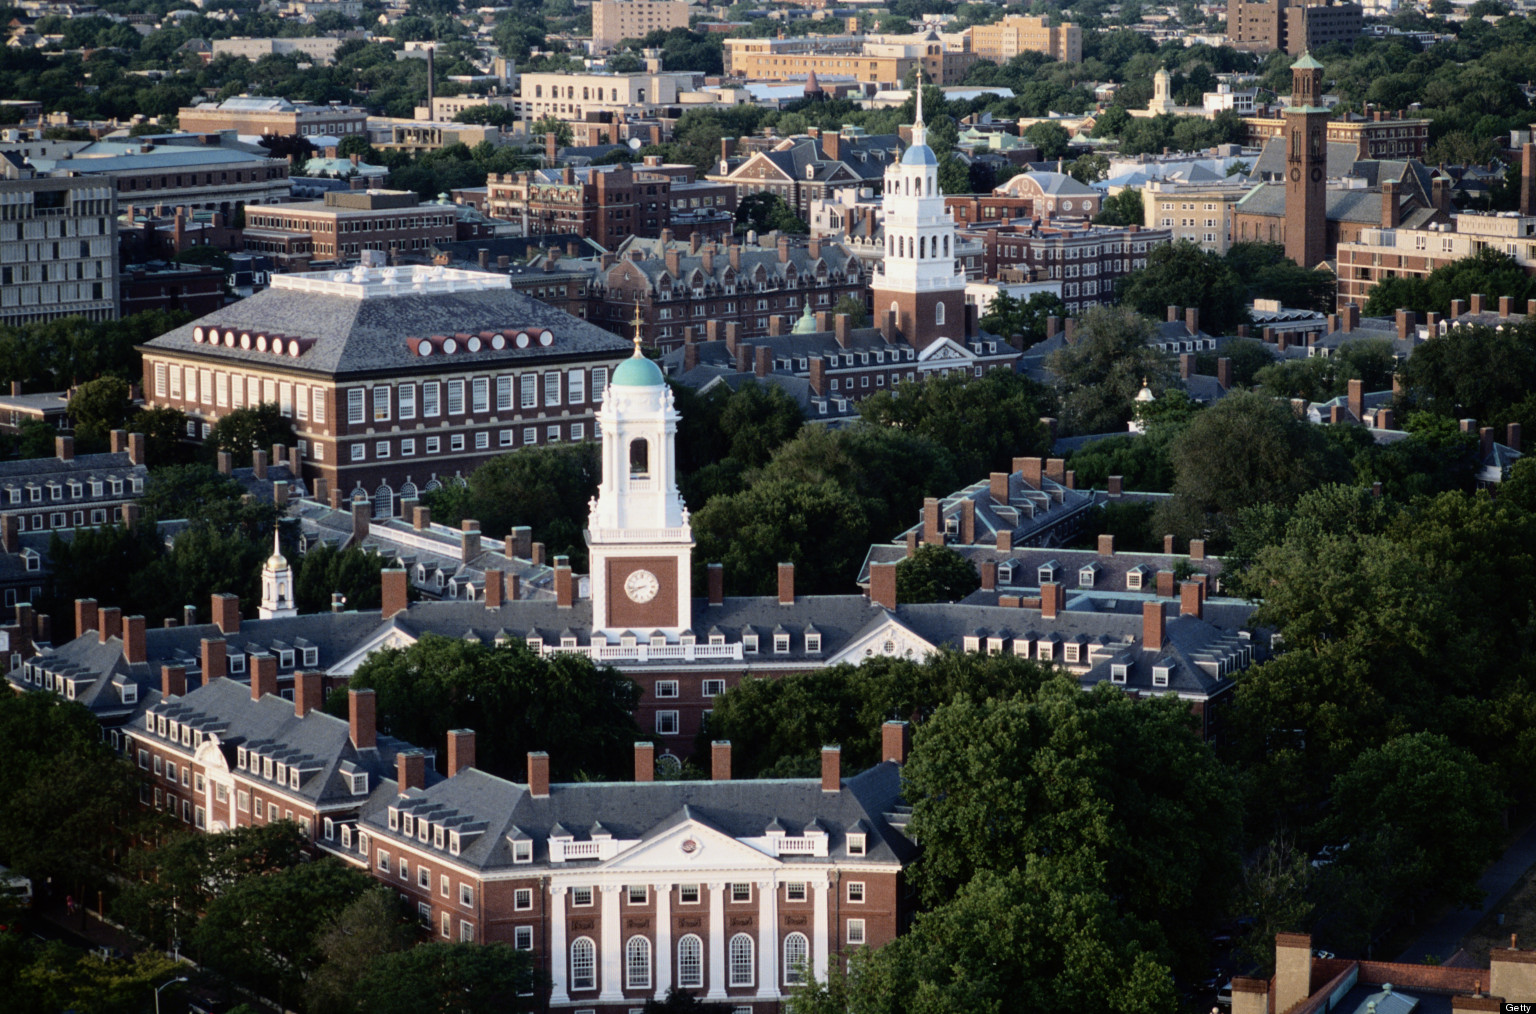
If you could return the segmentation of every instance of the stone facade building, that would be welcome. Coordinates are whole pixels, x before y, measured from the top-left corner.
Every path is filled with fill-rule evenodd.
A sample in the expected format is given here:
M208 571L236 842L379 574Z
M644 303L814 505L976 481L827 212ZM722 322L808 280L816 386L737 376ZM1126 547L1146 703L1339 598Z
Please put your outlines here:
M966 30L971 50L977 57L1002 65L1024 52L1040 52L1055 60L1065 62L1080 62L1082 58L1082 28L1070 23L1052 25L1049 18L1018 15L1008 15L993 23L972 26Z
M242 96L227 98L221 103L189 106L178 109L177 122L179 130L194 133L216 133L223 130L231 130L243 135L316 136L336 138L367 133L367 110L360 107L295 103L283 98Z
M612 49L625 39L641 39L655 31L668 31L674 28L687 28L689 23L689 6L685 0L598 0L592 6L592 43L595 51L601 53Z
M117 317L117 201L110 181L67 172L39 173L13 153L0 153L0 324L11 325L75 315L98 321Z

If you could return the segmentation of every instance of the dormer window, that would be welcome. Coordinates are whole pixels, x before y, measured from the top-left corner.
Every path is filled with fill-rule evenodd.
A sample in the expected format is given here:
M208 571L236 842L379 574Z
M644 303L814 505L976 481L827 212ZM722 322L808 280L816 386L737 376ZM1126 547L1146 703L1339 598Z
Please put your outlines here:
M1129 664L1124 662L1111 663L1111 683L1122 684L1126 683L1128 676Z
M1152 682L1154 687L1168 687L1172 666L1168 662L1164 661L1154 666L1152 672Z
M307 647L303 649L303 664L306 666L313 666L318 665L318 648L314 647Z
M1080 652L1080 645L1074 642L1064 645L1064 661L1070 664L1074 664L1079 662Z
M294 664L294 651L290 649L279 651L279 663L281 668L292 668Z
M433 846L440 849L444 847L445 841L444 828L440 825L433 825Z
M850 833L847 837L847 851L850 856L860 856L865 855L866 849L866 836L862 833Z
M513 842L513 859L514 863L531 863L532 859L532 844L531 840L521 839Z
M300 771L296 768L291 768L289 772L289 785L291 789L296 790L300 789Z
M790 635L787 633L774 633L774 653L779 654L789 653L790 648Z
M743 651L747 654L757 654L759 650L759 636L756 634L747 634L743 636Z
M368 776L366 772L353 773L349 776L351 793L355 796L362 796L367 794L368 790Z
M818 633L807 633L805 636L805 649L808 654L813 654L820 653L821 649L821 635Z
M390 830L395 831L399 830L401 816L397 808L391 806L388 810L388 826Z

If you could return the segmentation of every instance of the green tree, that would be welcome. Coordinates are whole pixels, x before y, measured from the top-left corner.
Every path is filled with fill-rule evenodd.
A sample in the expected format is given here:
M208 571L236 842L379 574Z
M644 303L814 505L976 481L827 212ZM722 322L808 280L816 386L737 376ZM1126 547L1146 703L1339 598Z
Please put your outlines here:
M329 913L342 910L368 891L373 883L368 874L329 858L297 865L240 880L212 901L191 935L192 948L203 964L284 1004L299 1000L305 980L320 967L323 957L318 945L318 935Z
M1273 974L1275 959L1275 934L1282 932L1297 932L1309 925L1314 906L1309 897L1313 879L1313 869L1306 853L1296 848L1288 837L1278 837L1270 840L1262 851L1245 863L1235 909L1251 917L1251 921L1243 933L1239 946L1244 959L1258 966L1260 975Z
M1042 882L1084 876L1067 894L1114 897L1117 910L1134 923L1138 947L1181 969L1205 957L1201 929L1221 913L1237 869L1236 839L1238 811L1229 774L1197 734L1186 705L1170 696L1135 702L1106 684L1085 693L1073 678L1060 675L1027 694L984 700L960 697L943 706L916 733L914 748L903 773L913 811L911 831L925 846L921 861L912 868L911 881L927 904L938 905L966 884L989 883L981 874L1039 870Z
M1536 324L1523 323L1517 327L1498 329L1477 326L1456 328L1430 342L1422 344L1398 371L1409 400L1420 409L1451 418L1493 419L1502 415L1512 406L1522 401L1536 383Z
M1119 226L1138 225L1144 224L1144 208L1141 190L1131 187L1125 187L1117 194L1108 197L1103 200L1099 214L1094 217L1095 224Z
M1157 246L1148 254L1146 267L1129 273L1117 282L1117 294L1121 301L1140 312L1160 319L1168 306L1198 307L1202 329L1211 334L1226 334L1248 321L1243 283L1218 253L1204 250L1186 239L1174 243Z
M1174 374L1169 356L1150 344L1155 332L1149 319L1125 307L1096 306L1084 313L1075 333L1075 341L1048 356L1046 365L1053 375L1061 407L1062 423L1069 434L1122 431L1132 416L1133 400L1145 381L1156 394L1167 388Z
M348 608L359 611L380 608L382 595L381 573L389 562L382 556L355 546L340 551L328 543L322 543L304 554L300 560L295 588L299 613L322 612L330 608L333 593L341 593Z
M695 559L722 563L727 587L738 594L768 594L777 586L776 567L782 561L796 564L796 589L804 593L823 594L846 589L867 546L868 520L864 502L853 492L830 480L813 483L774 478L756 482L740 493L716 495L691 517L697 547Z
M833 314L847 314L849 318L850 327L859 328L866 326L868 318L863 299L850 295L846 295L839 298L832 311Z
M1082 184L1091 185L1107 178L1110 166L1110 162L1107 156L1095 153L1080 156L1067 165L1068 174Z
M1064 127L1053 121L1042 121L1029 126L1022 134L1023 139L1032 143L1038 148L1041 160L1049 161L1061 158L1067 153L1070 142L1070 136Z
M146 459L162 466L185 458L183 454L187 417L181 410L165 406L139 410L127 420L126 427L130 432L145 434L146 440Z
M305 996L309 1010L358 1014L364 1010L357 995L357 986L381 956L405 950L415 942L416 927L400 896L384 887L377 887L364 893L320 927L317 943L322 962L306 983Z
M356 984L358 1006L375 1014L420 1014L424 1011L453 1012L457 1014L498 1014L541 1009L536 997L540 976L535 972L531 952L516 950L506 944L426 943L409 949L385 954L376 959Z
M124 427L134 409L127 382L117 377L107 376L86 383L77 388L69 401L68 412L75 425L75 435L78 452L105 451L108 446L108 435L111 430Z
M972 191L971 183L970 166L955 154L945 155L939 165L938 172L938 180L941 193L946 195L967 194Z
M552 777L565 781L579 776L618 778L633 771L632 744L641 735L631 715L641 693L633 681L610 668L597 666L584 657L565 653L542 659L519 640L492 646L428 634L407 648L382 650L369 657L352 677L351 686L377 691L379 728L411 743L444 743L449 728L477 729L477 766L486 772L519 780L526 776L526 754L534 749L550 752Z
M968 559L942 545L923 545L911 556L899 561L896 572L898 601L906 603L941 602L959 601L975 591L980 586L980 579L976 569Z
M253 451L266 449L276 444L294 445L296 438L292 423L282 415L279 404L267 403L259 406L232 410L215 423L204 443L209 452L227 451L232 454L235 467L246 467L251 464Z
M1009 467L1013 457L1043 455L1049 448L1049 436L1040 419L1049 405L1049 393L1030 380L1008 370L989 370L980 378L951 375L930 378L921 382L904 381L859 402L860 418L873 425L891 427L929 439L950 452L959 475L976 475Z
M1054 316L1059 319L1067 316L1064 302L1055 293L1043 292L1032 293L1026 300L1019 300L1000 290L987 307L987 313L980 318L981 328L1010 340L1016 335L1022 337L1022 348L1028 348L1046 338L1047 318Z
M1265 503L1288 504L1317 485L1346 477L1345 465L1336 452L1332 453L1319 429L1296 417L1288 405L1258 393L1232 393L1196 416L1169 449L1175 475L1173 501L1158 515L1165 531L1186 537L1201 537L1242 509Z
M514 125L518 119L514 110L507 106L487 104L467 107L456 114L453 118L456 122L490 125L506 128ZM565 131L565 144L569 143L571 129L568 124L560 123ZM547 134L551 128L547 126L540 130L536 124L532 134ZM557 143L561 145L559 131L556 127Z

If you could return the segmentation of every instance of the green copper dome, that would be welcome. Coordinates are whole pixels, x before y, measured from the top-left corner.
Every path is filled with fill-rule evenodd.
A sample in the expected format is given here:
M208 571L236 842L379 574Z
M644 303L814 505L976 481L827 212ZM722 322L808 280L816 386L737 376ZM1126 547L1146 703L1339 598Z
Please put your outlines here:
M807 333L814 333L818 331L817 325L808 298L802 316L797 320L792 329L792 333L802 334Z
M623 362L616 368L610 381L613 385L631 387L657 387L665 385L662 372L655 363L641 355L636 354Z

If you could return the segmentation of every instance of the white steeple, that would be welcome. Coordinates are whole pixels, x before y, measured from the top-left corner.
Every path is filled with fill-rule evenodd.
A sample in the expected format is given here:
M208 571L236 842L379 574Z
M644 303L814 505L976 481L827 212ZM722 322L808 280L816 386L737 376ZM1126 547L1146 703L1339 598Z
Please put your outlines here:
M264 565L262 575L262 595L259 608L260 619L297 616L293 570L281 552L279 529L274 525L274 541L273 552Z
M916 80L917 95L916 118L912 133L912 142L900 159L885 170L882 204L886 250L873 285L874 289L912 293L964 287L963 269L958 266L954 251L954 223L945 206L938 182L938 159L927 143L922 107L923 80L920 72ZM877 317L886 307L875 305Z

